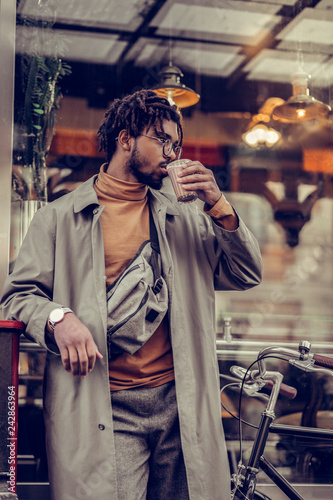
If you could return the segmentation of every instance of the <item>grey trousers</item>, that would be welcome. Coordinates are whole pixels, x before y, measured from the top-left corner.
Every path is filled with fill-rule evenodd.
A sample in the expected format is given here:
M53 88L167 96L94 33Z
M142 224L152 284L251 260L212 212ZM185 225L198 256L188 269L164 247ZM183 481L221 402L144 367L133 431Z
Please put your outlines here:
M170 382L155 388L143 388L129 389L111 392L116 456L118 490L119 500L185 500L189 499L184 461L181 447L178 416L174 382Z

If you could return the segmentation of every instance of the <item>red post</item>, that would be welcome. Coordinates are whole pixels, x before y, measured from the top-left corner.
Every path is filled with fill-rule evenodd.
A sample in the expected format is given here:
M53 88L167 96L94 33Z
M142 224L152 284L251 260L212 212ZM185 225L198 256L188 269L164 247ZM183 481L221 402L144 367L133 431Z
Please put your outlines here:
M24 323L17 321L0 321L0 390L0 480L0 499L12 500L17 499L16 491L17 473L17 433L18 411L19 343L19 338L24 329Z

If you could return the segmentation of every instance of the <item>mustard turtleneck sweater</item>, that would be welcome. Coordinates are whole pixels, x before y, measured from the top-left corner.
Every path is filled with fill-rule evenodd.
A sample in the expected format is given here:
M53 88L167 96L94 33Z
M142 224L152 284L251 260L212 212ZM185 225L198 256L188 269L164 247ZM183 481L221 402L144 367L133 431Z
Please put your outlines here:
M135 255L143 242L149 239L149 211L147 194L148 188L143 184L124 181L113 177L106 173L107 165L103 165L95 183L95 188L100 205L105 205L100 218L103 232L107 286L111 284L120 274ZM159 386L173 379L174 375L172 354L169 336L167 315L154 334L134 355L124 353L110 362L109 367L110 390L117 390L142 386L151 387Z

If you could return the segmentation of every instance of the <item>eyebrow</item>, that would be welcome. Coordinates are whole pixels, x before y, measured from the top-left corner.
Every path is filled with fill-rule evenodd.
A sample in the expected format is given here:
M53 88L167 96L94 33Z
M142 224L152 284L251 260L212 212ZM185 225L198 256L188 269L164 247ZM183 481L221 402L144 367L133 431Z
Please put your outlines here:
M174 144L172 145L178 145L180 142L178 138L175 142L172 142L172 137L168 134L165 132L161 130L157 130L155 131L158 137L168 139Z
M171 136L162 130L155 130L156 135L166 137L164 138L171 139Z

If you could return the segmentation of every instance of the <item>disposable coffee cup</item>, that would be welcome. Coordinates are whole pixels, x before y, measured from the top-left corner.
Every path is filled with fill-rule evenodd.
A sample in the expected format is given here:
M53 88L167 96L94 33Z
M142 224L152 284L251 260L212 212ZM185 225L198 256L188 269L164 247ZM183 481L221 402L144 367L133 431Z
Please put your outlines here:
M187 191L183 189L182 184L177 182L178 177L178 173L183 170L183 165L191 161L192 160L186 159L180 159L172 162L168 164L167 169L168 175L170 178L175 194L177 198L177 201L182 203L191 202L197 199L197 193L194 191Z

